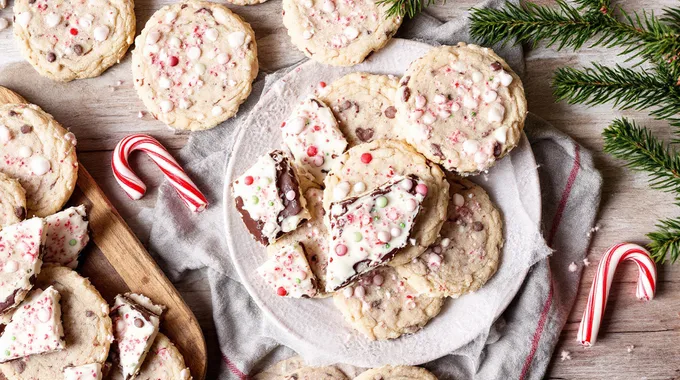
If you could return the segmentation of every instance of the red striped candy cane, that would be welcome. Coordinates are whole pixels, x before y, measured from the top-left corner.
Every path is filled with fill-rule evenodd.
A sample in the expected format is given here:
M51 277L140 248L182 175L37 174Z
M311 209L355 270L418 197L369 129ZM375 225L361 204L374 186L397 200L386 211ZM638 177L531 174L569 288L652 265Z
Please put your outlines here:
M654 296L656 285L656 267L654 262L651 258L649 252L642 247L632 243L622 243L609 248L600 261L590 292L588 300L580 326L577 339L583 346L589 347L595 343L606 305L615 272L619 264L626 260L631 260L637 264L639 272L636 294L639 300L651 300Z
M207 207L208 203L205 197L177 162L157 140L150 136L142 134L134 134L126 137L119 142L114 151L111 164L115 179L132 200L139 200L146 193L146 186L138 176L134 173L129 164L128 157L132 151L139 150L145 152L158 166L176 190L180 197L192 212L201 212Z

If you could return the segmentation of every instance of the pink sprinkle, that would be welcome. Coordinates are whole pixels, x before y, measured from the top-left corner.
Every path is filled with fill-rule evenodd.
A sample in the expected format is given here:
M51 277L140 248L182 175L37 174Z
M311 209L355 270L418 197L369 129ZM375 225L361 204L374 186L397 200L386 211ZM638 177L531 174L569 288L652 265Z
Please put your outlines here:
M347 246L343 245L344 244L340 244L335 247L335 251L338 256L343 256L347 254L347 250L348 250Z
M295 199L296 195L295 191L291 190L289 190L285 195L287 200L291 200L291 201Z
M421 183L416 186L416 192L421 195L426 196L428 192L428 188L427 185Z
M364 297L365 295L365 288L362 286L357 286L354 290L354 296L358 298Z
M364 153L361 155L361 159L362 163L367 164L369 164L372 160L372 155L369 153Z
M372 282L373 282L374 285L379 286L383 284L384 280L383 276L379 274L376 274L373 278Z

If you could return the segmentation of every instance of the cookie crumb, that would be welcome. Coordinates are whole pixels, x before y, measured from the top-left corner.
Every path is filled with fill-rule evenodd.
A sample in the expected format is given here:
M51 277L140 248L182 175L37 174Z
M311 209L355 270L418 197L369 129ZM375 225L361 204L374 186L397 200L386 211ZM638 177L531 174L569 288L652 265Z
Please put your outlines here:
M635 348L635 346L633 345L628 345L626 346L627 350L628 353L632 353Z
M591 228L587 234L587 237L591 237L595 232L599 231L601 227L599 223L595 225L595 226Z
M145 112L143 111L139 111L138 114L138 118L141 119L145 116Z
M124 83L123 82L122 80L118 80L116 83L116 86L120 86Z
M578 268L577 264L574 262L572 262L569 266L568 268L570 272L576 272Z
M561 355L561 361L570 360L572 359L570 355L571 354L570 351L564 350L562 350Z
M590 265L590 262L588 258L585 258L583 261L584 266L587 267Z

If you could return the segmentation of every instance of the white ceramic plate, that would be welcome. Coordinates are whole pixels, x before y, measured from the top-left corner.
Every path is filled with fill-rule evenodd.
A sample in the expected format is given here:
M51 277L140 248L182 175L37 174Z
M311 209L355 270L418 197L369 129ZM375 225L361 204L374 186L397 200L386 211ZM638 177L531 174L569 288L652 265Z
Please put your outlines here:
M253 240L245 228L235 207L229 184L255 162L259 156L271 150L281 148L280 124L288 115L298 99L314 91L320 81L328 83L341 76L353 71L401 75L412 61L424 54L431 46L418 42L396 39L365 62L351 68L328 67L310 61L302 64L278 80L262 97L240 129L230 160L227 164L224 193L226 234L230 253L243 284L263 312L284 334L286 344L299 353L309 353L335 361L363 367L375 367L387 364L421 364L441 357L464 345L486 330L505 309L521 286L530 264L523 265L524 260L528 261L531 247L526 235L528 230L539 230L541 203L539 183L535 160L526 136L522 137L519 145L487 174L471 179L484 187L501 211L504 219L505 246L498 272L481 290L454 300L447 300L440 314L421 331L395 340L371 342L347 326L332 300L294 299L279 297L257 276L256 269L266 258L265 248Z

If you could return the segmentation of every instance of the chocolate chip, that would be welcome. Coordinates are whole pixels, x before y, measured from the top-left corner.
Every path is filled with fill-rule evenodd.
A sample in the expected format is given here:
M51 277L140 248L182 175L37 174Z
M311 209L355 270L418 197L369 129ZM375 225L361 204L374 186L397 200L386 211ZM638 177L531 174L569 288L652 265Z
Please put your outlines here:
M140 328L144 326L144 321L139 318L135 318L134 321L134 323L135 327Z
M56 56L55 53L51 52L49 52L46 57L47 61L50 62L50 63L55 61L56 60Z
M396 109L394 106L390 106L385 109L384 113L387 118L391 119L395 118L397 110Z
M355 102L354 105L355 109L355 113L359 113L360 109L360 108L359 104Z
M8 114L11 117L17 116L18 115L15 111L11 110L10 110Z
M482 231L484 228L483 224L481 222L477 221L473 223L473 229L476 231Z
M18 219L21 220L25 219L26 215L26 209L23 207L19 206L15 208L15 214Z
M86 310L85 314L87 318L92 318L94 316L94 312L90 310Z
M28 133L32 132L32 126L25 124L20 127L20 131L24 134L28 134Z
M74 53L78 56L81 56L83 53L83 49L81 45L74 45L73 48Z
M433 152L433 154L443 160L445 160L445 156L443 153L439 144L432 143L431 145Z
M374 130L371 128L367 128L365 129L360 127L356 129L356 134L360 141L365 142L366 142L370 141L374 134Z
M188 5L187 4L183 4L181 7L181 9L184 9L188 7Z
M339 107L339 111L341 112L346 110L352 107L352 102L345 100Z
M35 0L29 0L29 2L28 0L29 4L33 4L37 1Z
M494 71L498 71L502 69L502 64L499 62L497 61L490 64L490 68Z
M402 95L402 99L405 103L410 97L410 89L408 87L404 87L404 89Z
M24 372L26 368L26 363L22 360L11 361L13 367L16 372L20 374Z
M495 157L499 157L500 156L502 152L502 148L500 143L496 142L494 145L493 153Z

